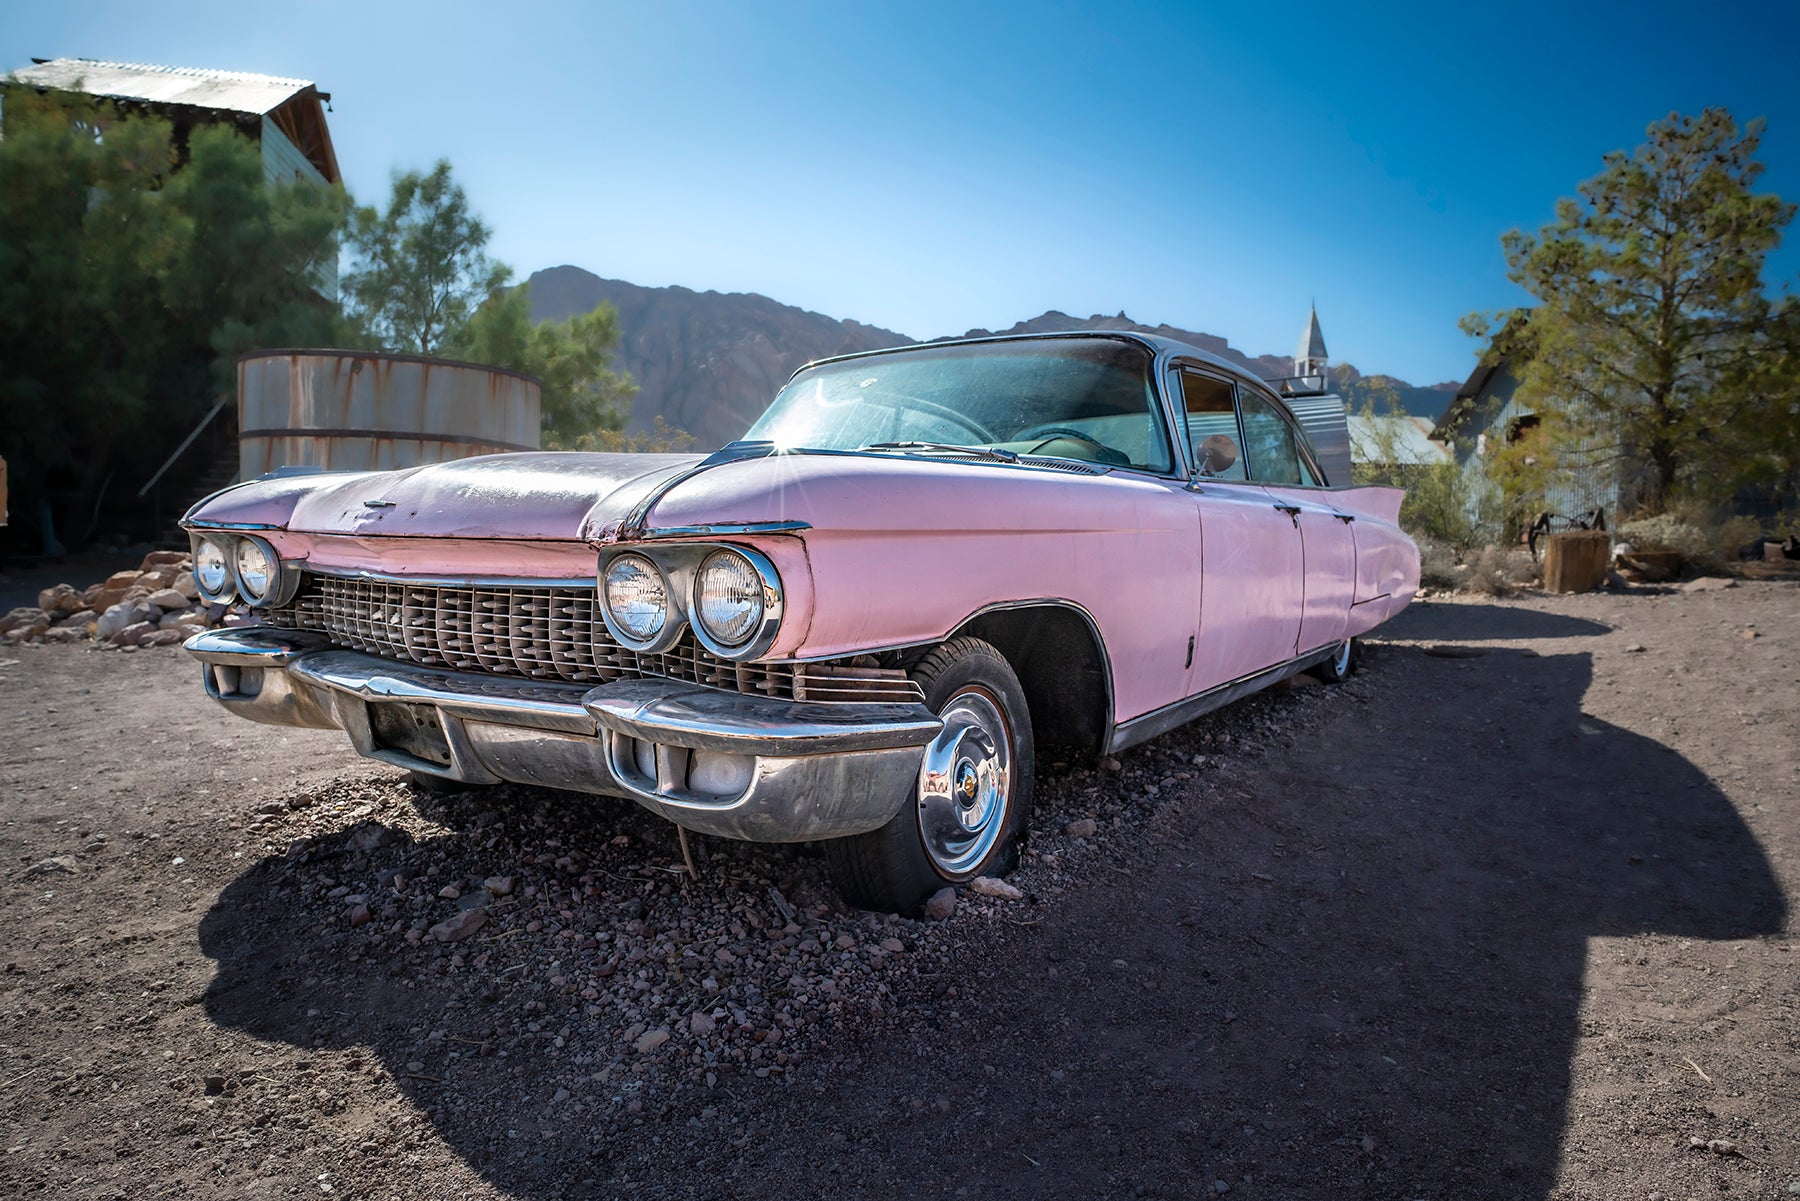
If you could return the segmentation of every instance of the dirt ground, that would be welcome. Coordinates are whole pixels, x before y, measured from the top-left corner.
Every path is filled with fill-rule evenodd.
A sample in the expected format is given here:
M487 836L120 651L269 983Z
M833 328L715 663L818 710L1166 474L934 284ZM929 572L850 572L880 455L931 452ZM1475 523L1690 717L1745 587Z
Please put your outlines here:
M206 703L184 654L30 645L0 654L0 1195L117 1198L1003 1197L1774 1198L1800 1195L1800 955L1793 935L1800 867L1800 583L1741 582L1729 588L1419 603L1372 639L1363 672L1344 687L1293 687L1246 701L1122 756L1124 769L1045 764L1020 901L969 899L944 923L874 919L833 902L816 855L697 839L701 878L686 880L671 830L631 806L511 788L443 800L415 795L392 770L354 759L339 734L254 727ZM479 934L447 945L420 932L469 908L458 893L490 900Z

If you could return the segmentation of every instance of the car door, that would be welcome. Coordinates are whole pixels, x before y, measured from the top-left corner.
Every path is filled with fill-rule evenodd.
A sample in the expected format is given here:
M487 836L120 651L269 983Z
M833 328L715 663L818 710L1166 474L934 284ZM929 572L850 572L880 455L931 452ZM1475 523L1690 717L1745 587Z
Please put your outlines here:
M1292 657L1301 626L1302 545L1296 524L1267 491L1250 480L1243 451L1244 439L1237 412L1237 388L1228 378L1196 368L1180 367L1173 382L1184 411L1190 458L1200 469L1187 490L1193 498L1200 529L1202 570L1198 631L1187 684L1190 696L1226 684Z
M1251 478L1263 484L1271 500L1300 534L1302 559L1301 613L1296 643L1289 657L1340 642L1345 637L1356 584L1356 551L1352 516L1330 504L1330 493L1320 488L1305 455L1300 452L1297 430L1274 403L1247 388L1240 390L1240 406Z

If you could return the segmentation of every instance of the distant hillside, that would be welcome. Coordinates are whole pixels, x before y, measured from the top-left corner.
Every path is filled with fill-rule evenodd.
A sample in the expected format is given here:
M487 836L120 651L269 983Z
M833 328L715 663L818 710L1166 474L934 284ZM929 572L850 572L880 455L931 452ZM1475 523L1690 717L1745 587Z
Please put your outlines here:
M892 331L836 319L783 304L757 294L698 292L682 287L650 288L600 277L579 268L564 266L533 273L529 281L533 320L558 320L608 301L618 309L622 336L616 365L629 372L638 385L629 431L649 430L657 416L697 437L697 449L713 449L741 436L797 368L818 358L909 343L912 339Z
M639 433L652 427L656 416L695 435L698 449L712 449L741 436L795 369L814 359L911 343L913 339L892 331L785 305L758 294L698 292L680 286L652 288L600 277L570 265L535 272L529 279L533 320L558 320L608 301L619 310L622 339L616 363L640 385L628 430ZM1125 330L1169 336L1207 350L1270 379L1290 374L1291 358L1269 355L1249 356L1216 335L1134 322L1124 315L1078 318L1054 310L1005 330L971 329L965 336L1086 330ZM1423 388L1391 380L1410 413L1437 419L1454 394L1456 383ZM1363 377L1346 368L1351 383Z
M1332 364L1331 370L1333 387L1345 396L1351 409L1359 408L1364 397L1368 396L1372 386L1386 385L1392 387L1401 404L1409 415L1431 419L1434 423L1440 419L1461 385L1461 381L1450 381L1424 386L1415 386L1395 377L1379 374L1364 376L1351 364Z

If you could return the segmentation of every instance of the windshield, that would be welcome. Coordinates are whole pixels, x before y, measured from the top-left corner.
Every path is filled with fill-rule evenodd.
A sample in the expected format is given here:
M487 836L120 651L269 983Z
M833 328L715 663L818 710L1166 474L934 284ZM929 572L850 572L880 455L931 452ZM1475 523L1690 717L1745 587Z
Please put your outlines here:
M954 454L957 447L982 448L1008 455L1035 455L1168 472L1172 464L1152 381L1152 353L1140 344L1110 339L1073 338L921 347L819 366L801 372L780 393L744 439L774 442L780 449L872 450Z

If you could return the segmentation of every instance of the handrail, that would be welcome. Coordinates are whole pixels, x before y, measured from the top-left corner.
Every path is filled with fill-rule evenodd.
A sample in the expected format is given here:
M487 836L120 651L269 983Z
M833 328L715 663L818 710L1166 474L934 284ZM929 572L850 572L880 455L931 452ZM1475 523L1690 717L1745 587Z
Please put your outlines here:
M215 419L228 403L229 396L222 396L215 405L202 419L137 494L139 499L145 497L165 473Z

